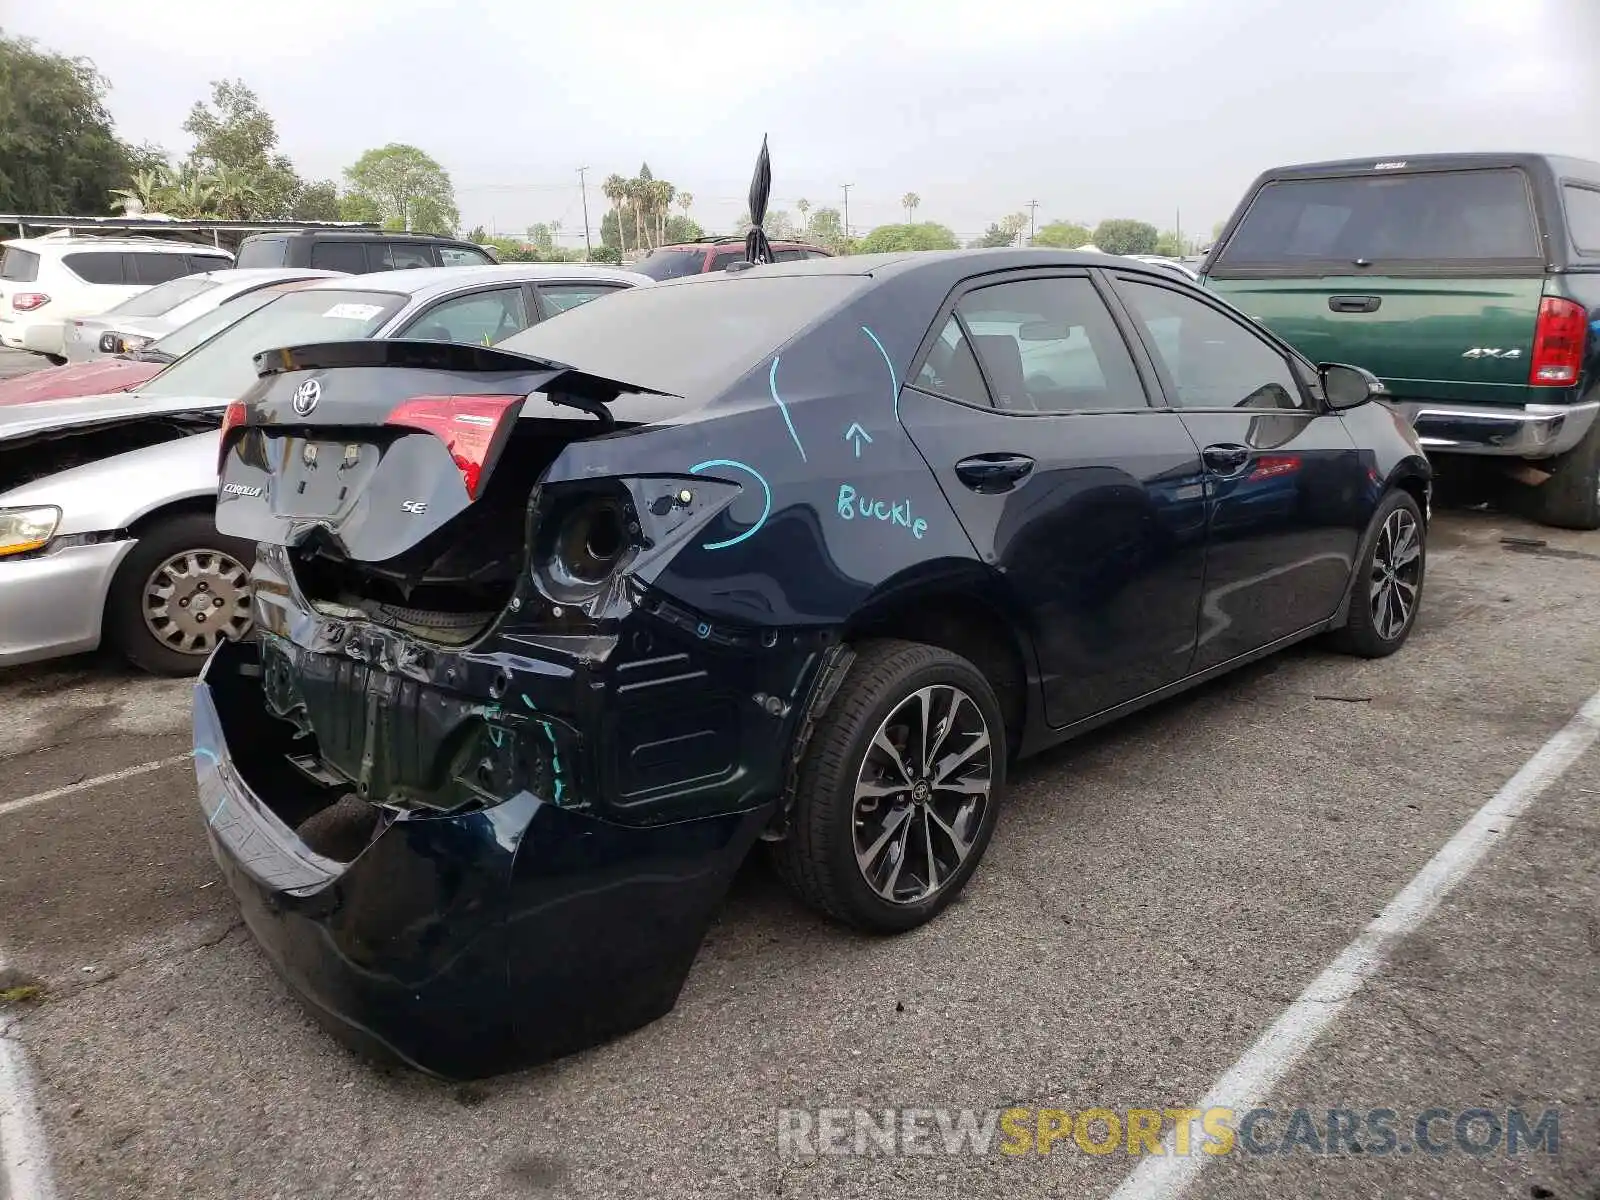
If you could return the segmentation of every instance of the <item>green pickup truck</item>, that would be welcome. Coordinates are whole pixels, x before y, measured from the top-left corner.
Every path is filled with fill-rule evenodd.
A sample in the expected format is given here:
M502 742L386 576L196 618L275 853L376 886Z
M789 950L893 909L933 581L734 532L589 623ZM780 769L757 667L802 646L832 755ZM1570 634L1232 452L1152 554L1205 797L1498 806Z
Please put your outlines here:
M1283 166L1260 175L1236 210L1202 266L1202 281L1316 361L1362 365L1381 378L1432 458L1461 455L1501 461L1535 517L1554 527L1600 529L1600 163L1534 154L1452 154Z

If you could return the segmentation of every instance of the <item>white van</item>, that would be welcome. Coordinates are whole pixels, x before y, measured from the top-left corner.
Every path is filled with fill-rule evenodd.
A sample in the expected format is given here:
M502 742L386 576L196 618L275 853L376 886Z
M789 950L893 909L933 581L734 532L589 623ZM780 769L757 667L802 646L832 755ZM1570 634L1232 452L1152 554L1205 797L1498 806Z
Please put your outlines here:
M43 354L55 362L64 361L64 322L76 317L95 316L154 285L193 273L231 268L234 256L220 248L142 237L80 237L61 232L42 237L13 239L0 243L0 346Z

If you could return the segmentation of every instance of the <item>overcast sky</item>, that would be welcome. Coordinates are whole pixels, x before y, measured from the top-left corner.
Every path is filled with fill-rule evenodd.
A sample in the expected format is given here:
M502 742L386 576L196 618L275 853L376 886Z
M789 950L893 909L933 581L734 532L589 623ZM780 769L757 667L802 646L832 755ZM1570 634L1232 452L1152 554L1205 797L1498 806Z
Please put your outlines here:
M1600 159L1600 0L1057 0L1003 4L921 0L694 2L616 0L549 5L490 0L450 6L413 0L111 0L0 0L0 25L60 52L91 57L113 83L109 104L122 136L186 151L183 118L214 78L240 77L260 95L301 175L334 178L365 149L396 140L420 145L451 172L464 222L512 230L553 218L582 240L576 167L589 166L591 223L597 230L603 203L597 183L612 171L632 176L642 163L696 196L695 217L715 231L739 217L762 133L771 137L775 207L840 205L842 184L850 183L850 224L859 230L900 218L900 195L919 193L918 219L941 221L965 238L1037 199L1039 221L1127 216L1204 231L1228 213L1256 172L1274 164L1347 156L1385 158L1441 150L1541 149Z

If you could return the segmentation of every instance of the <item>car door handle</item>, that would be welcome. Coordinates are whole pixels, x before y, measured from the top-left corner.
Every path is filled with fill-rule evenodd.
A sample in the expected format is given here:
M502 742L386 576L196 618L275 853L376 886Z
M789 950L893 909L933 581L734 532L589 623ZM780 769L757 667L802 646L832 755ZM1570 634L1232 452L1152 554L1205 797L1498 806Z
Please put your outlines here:
M1331 311L1342 313L1369 313L1377 311L1381 304L1381 297L1376 296L1344 295L1329 296L1328 306Z
M1003 492L1015 487L1032 471L1036 461L1029 456L1007 453L991 453L964 458L955 465L956 474L963 484L975 491L984 494Z
M1218 444L1206 447L1202 452L1202 459L1208 471L1218 476L1230 476L1240 471L1248 463L1251 452L1247 447L1235 444Z

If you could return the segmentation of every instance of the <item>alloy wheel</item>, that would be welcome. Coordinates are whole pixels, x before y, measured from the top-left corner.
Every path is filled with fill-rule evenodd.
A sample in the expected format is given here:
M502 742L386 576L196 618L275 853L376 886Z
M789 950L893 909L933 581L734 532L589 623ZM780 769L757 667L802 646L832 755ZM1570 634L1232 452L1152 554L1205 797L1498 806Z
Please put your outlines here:
M1374 549L1369 594L1374 630L1386 641L1394 641L1406 631L1415 609L1421 582L1422 548L1420 528L1412 513L1402 508L1391 513L1383 525Z
M236 638L247 632L251 623L248 569L231 556L214 550L196 549L179 552L166 559L150 574L143 589L141 605L145 625L158 643L181 654L207 655L224 636Z
M925 902L949 884L969 854L982 827L993 783L993 744L982 711L967 693L952 685L938 684L919 689L898 704L876 730L857 775L852 812L855 856L863 878L879 897L896 905Z

